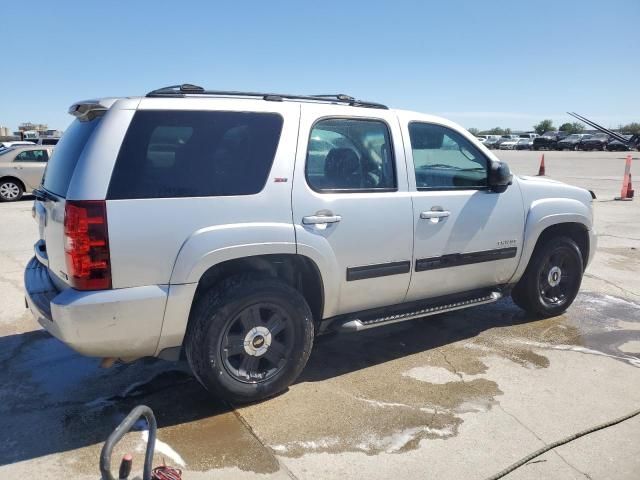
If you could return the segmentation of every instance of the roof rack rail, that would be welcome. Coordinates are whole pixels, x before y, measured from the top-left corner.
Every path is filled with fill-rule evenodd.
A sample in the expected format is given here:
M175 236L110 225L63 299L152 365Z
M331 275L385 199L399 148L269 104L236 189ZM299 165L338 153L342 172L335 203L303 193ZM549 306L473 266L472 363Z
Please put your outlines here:
M388 107L382 104L373 102L358 100L348 95L342 94L316 95L304 95L250 92L206 90L200 86L189 84L182 84L165 87L154 90L146 94L146 97L184 97L188 95L216 96L225 97L247 97L260 98L269 101L297 100L324 103L338 103L361 107L384 109L388 109Z

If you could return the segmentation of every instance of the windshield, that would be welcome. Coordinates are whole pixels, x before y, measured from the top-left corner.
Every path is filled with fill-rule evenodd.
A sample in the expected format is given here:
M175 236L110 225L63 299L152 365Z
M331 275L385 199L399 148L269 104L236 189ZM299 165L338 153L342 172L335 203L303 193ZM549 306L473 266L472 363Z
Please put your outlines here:
M74 171L79 158L88 140L102 117L99 117L90 121L86 121L74 120L57 144L53 154L48 163L43 180L43 185L46 190L62 197L66 197L67 191Z

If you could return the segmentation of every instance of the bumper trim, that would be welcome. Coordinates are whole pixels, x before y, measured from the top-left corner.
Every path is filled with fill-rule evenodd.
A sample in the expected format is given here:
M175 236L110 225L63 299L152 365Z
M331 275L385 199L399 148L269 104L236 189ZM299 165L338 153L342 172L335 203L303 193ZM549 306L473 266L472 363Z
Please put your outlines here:
M83 355L99 357L134 358L155 355L160 337L168 291L168 285L152 285L109 290L81 291L70 288L59 290L55 287L50 277L48 269L34 257L27 265L24 274L27 304L39 324L55 337Z
M26 298L28 307L32 309L36 309L38 313L48 321L52 322L51 301L60 293L51 280L46 267L34 256L27 265L24 275L24 281L26 289Z

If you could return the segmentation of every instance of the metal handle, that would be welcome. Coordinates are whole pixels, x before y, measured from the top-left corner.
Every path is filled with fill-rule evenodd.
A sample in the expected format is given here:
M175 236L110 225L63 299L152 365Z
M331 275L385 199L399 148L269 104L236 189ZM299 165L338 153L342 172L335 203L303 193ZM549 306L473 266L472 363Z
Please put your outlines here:
M434 219L445 218L450 216L450 212L448 211L425 211L420 213L420 218L423 219Z
M312 215L303 217L302 222L303 224L308 225L327 224L340 222L342 217L339 215Z
M152 411L148 406L140 405L133 409L110 435L104 445L100 457L100 471L102 480L115 480L110 470L111 464L111 456L114 447L122 438L134 425L140 417L145 417L149 428L149 433L145 456L143 475L143 480L151 480L153 455L154 455L155 444L157 427L156 420Z

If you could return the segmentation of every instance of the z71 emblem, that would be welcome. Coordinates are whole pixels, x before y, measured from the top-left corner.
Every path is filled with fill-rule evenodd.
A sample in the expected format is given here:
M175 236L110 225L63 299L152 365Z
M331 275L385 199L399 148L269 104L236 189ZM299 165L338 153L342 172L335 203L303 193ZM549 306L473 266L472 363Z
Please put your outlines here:
M515 246L517 243L518 242L514 239L510 240L501 240L497 242L497 246L500 247Z

